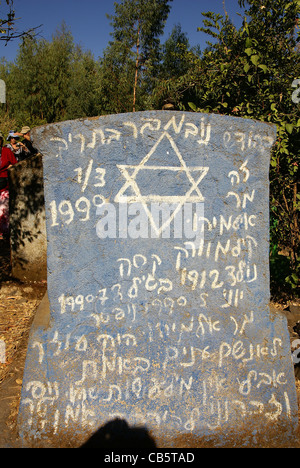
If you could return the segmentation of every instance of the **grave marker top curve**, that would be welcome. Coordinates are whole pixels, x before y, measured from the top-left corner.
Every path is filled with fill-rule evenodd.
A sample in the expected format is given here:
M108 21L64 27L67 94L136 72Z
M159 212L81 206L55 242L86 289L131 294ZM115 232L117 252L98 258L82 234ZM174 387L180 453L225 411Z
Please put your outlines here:
M48 329L33 328L29 342L19 418L20 432L25 444L45 443L64 444L69 439L78 444L99 427L115 417L123 418L132 426L146 426L160 446L189 446L191 439L219 436L224 442L228 433L236 435L244 430L252 436L266 427L288 427L287 434L296 428L297 403L286 322L279 317L271 316L269 308L269 168L270 152L276 137L276 128L269 124L226 116L164 111L153 111L64 122L34 129L34 139L43 155L48 246L48 289L51 317Z

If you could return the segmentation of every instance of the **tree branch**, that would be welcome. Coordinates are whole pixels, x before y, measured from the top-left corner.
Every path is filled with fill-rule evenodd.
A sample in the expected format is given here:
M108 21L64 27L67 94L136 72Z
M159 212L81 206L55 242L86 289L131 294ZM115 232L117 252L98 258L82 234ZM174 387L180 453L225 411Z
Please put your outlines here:
M30 29L26 31L19 32L17 31L13 32L13 28L8 28L8 31L4 33L4 30L1 31L1 25L0 28L0 41L5 41L6 43L5 45L11 40L17 39L22 37L25 38L32 38L35 34L35 32L43 25L38 26ZM1 35L4 34L6 35Z

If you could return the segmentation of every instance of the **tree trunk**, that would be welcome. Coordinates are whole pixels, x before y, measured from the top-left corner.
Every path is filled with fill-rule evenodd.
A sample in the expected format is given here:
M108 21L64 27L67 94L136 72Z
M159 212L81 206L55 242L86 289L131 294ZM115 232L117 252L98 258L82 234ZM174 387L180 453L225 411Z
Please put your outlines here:
M137 46L136 44L137 52L136 57L135 76L134 86L133 95L133 112L137 111L136 110L136 96L138 77L139 59L140 59L139 55L140 41L140 28L138 25L137 38Z

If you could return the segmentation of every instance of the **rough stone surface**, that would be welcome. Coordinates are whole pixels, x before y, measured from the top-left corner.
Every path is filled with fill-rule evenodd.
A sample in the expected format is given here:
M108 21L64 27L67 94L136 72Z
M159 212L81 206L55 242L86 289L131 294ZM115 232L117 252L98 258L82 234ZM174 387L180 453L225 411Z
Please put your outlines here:
M100 427L117 418L125 420L127 424L146 428L159 447L200 447L204 440L211 445L231 445L239 440L241 446L271 440L276 447L291 438L297 426L297 402L287 323L283 316L271 313L269 306L268 217L269 182L268 173L271 146L275 140L275 127L254 121L214 115L162 111L111 116L55 124L37 128L34 135L35 142L44 156L44 171L48 249L48 291L51 316L32 329L28 347L19 417L19 430L24 446L79 446ZM162 218L157 217L157 207L165 203Z
M12 167L9 172L10 184L10 229L12 272L13 277L25 282L46 280L47 276L47 246L43 179L43 174L42 155L37 155L29 158Z

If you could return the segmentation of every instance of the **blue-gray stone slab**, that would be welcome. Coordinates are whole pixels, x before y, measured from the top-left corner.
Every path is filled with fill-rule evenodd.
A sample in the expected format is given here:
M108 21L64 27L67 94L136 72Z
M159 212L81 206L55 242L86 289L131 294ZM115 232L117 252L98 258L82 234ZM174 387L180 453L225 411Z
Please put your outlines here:
M125 419L129 425L146 427L160 446L196 446L201 437L225 442L230 434L237 439L242 434L249 445L279 428L272 440L279 443L290 437L297 426L297 400L286 319L271 314L269 307L269 172L270 152L276 138L276 126L250 120L209 114L157 111L109 116L51 124L34 129L34 141L43 155L48 251L48 292L50 304L49 327L38 326L31 330L19 414L19 431L25 446L78 446L102 425L116 418Z

